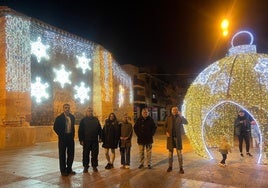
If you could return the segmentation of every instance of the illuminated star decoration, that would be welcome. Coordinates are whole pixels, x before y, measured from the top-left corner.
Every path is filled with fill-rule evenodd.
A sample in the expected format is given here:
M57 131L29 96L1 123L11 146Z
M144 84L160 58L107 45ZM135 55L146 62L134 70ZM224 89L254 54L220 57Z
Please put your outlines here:
M71 71L69 71L65 70L65 66L63 65L61 65L61 68L57 70L57 69L54 68L53 70L55 73L56 75L56 79L55 77L54 82L58 82L60 83L62 88L64 88L64 85L67 84L71 84L71 81L69 77L71 73Z
M46 89L49 87L48 83L43 84L41 83L41 79L40 77L36 77L36 81L35 83L31 83L31 96L35 97L36 98L36 102L39 103L41 102L41 98L43 98L47 99L49 96L47 92L46 93Z
M76 66L77 68L81 68L83 73L84 75L86 71L86 69L91 70L91 66L90 68L89 63L91 60L90 58L86 58L85 53L82 53L82 56L76 56L78 60L78 64Z
M49 59L49 58L46 51L49 47L49 45L46 45L42 44L41 39L39 36L36 42L31 42L31 54L34 54L37 58L37 62L40 63L41 59L42 58Z
M89 93L90 89L89 87L85 87L85 83L83 81L82 83L81 81L80 86L77 86L77 85L73 88L76 90L76 94L74 95L75 99L80 99L80 103L83 104L84 104L85 100L89 100L89 96L88 91Z
M119 92L118 96L119 94L118 99L118 104L120 108L123 104L124 102L124 89L122 85L119 85Z

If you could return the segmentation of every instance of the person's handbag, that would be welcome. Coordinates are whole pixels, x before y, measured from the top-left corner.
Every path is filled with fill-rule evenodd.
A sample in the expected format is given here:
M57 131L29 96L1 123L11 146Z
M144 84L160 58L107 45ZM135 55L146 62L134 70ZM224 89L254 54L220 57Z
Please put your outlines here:
M241 131L240 126L236 126L235 129L235 135L239 136Z

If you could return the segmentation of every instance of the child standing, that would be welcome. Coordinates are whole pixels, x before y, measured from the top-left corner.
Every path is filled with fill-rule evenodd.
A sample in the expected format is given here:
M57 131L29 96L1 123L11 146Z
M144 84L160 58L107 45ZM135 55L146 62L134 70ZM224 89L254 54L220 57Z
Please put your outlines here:
M121 161L121 168L124 168L129 169L130 165L130 160L131 142L133 130L132 124L128 121L128 115L126 114L124 114L123 121L120 125L121 129L121 133L119 145L120 149Z
M251 134L253 146L255 148L256 146L259 147L260 139L260 135L258 127L255 121L251 121Z
M223 136L222 139L222 141L219 148L219 152L221 153L222 157L222 159L220 163L219 162L219 166L224 167L226 167L226 163L225 163L226 161L228 152L232 153L231 152L231 148L230 144L229 144L226 136Z

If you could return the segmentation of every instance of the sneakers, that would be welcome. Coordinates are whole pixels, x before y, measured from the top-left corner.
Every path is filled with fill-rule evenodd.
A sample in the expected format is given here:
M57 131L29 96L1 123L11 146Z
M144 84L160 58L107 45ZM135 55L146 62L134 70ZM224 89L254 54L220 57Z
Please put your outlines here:
M150 165L148 165L148 169L152 169L152 166Z
M247 151L247 155L251 157L254 156L248 152Z
M182 167L181 167L179 172L180 174L184 174L184 171Z
M226 167L226 164L221 163L217 164L221 167Z
M172 171L172 167L168 167L167 172L171 172Z
M141 169L145 166L142 164L141 165L140 164L138 168Z
M121 165L120 169L130 169L130 166L128 165Z
M83 173L88 173L88 168L84 167Z
M240 156L243 157L244 157L243 153L241 153Z

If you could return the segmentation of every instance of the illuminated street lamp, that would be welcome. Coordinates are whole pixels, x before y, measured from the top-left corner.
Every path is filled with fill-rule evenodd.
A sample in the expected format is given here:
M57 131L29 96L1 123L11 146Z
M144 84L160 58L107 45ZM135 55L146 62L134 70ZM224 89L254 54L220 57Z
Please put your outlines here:
M223 19L221 23L222 34L224 37L228 35L229 31L228 32L229 25L229 21L227 19Z

